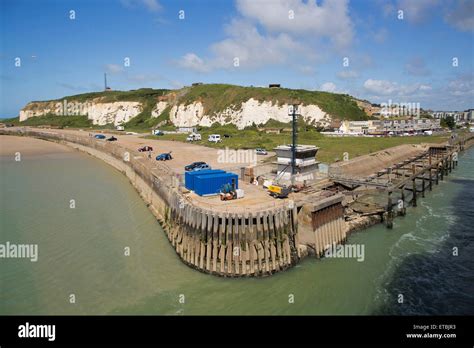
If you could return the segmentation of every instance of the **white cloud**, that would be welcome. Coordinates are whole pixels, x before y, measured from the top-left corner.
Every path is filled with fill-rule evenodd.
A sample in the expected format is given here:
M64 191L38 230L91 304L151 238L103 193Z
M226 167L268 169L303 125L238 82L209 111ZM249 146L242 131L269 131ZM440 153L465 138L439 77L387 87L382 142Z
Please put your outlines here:
M454 96L474 96L474 73L467 74L461 75L456 78L448 83L447 89L450 94ZM471 101L472 104L472 98Z
M336 90L336 85L332 82L327 82L325 83L324 83L320 86L320 90L328 92L335 92Z
M432 87L428 85L423 85L423 84L419 86L420 91L428 91L432 90Z
M347 47L351 42L353 35L353 26L348 11L348 0L326 0L318 5L316 1L286 0L265 0L261 1L249 0L237 0L237 7L240 13L245 17L254 20L270 32L283 32L296 35L305 34L309 34L315 37L323 37L327 38L339 47ZM289 17L293 14L293 20Z
M298 54L310 59L315 57L309 50L286 34L270 35L263 35L251 24L247 21L241 20L234 20L225 28L225 32L230 36L228 38L213 44L210 49L213 55L211 59L205 60L193 53L186 53L179 61L179 66L201 72L206 72L212 69L225 68L255 68L266 65L287 63L290 56Z
M309 57L312 55L304 46L285 33L273 35L263 35L252 25L246 21L235 20L226 28L226 32L231 36L229 38L211 45L211 50L216 57L212 63L213 67L224 68L233 67L234 62L234 58L238 58L240 66L247 68L253 68L269 64L281 64L287 62L289 55L300 54Z
M456 7L445 16L445 20L450 24L459 30L464 31L474 31L474 1L470 0L459 0Z
M364 82L364 88L368 91L377 95L386 95L393 94L396 90L397 88L395 84L389 81L383 80L377 80L369 79Z
M178 65L184 68L192 70L199 72L205 72L209 71L209 68L203 60L198 56L194 53L187 53L179 60Z
M224 40L216 42L210 46L211 57L207 58L189 52L179 60L179 65L197 71L205 72L213 69L234 68L237 59L239 68L256 68L262 66L283 64L288 63L296 67L312 65L320 57L314 52L327 52L329 48L314 50L315 44L327 45L327 40L337 49L346 47L351 43L353 35L353 28L351 20L348 14L348 1L344 0L325 1L319 5L313 0L308 1L298 0L264 0L260 1L236 0L239 18L234 18L225 26L224 31L227 36ZM294 18L290 19L290 11L294 11Z
M369 79L364 82L364 86L365 90L373 94L377 97L378 96L406 97L415 95L417 93L422 93L431 90L431 86L423 84L417 83L404 85L394 82L386 80L379 80Z

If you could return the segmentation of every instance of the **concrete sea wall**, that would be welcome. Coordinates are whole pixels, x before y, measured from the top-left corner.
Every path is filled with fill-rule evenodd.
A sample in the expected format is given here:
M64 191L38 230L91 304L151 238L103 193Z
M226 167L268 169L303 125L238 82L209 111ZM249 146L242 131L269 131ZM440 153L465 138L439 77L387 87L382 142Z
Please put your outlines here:
M250 212L237 209L220 213L195 205L181 192L177 178L164 163L153 163L153 167L137 152L131 151L115 143L99 141L91 137L45 131L22 129L14 132L2 130L0 134L24 135L61 143L87 153L104 161L126 175L163 227L171 244L184 263L203 272L228 277L269 275L286 269L297 263L302 256L299 248L298 221L297 207L291 200L287 206L258 210Z

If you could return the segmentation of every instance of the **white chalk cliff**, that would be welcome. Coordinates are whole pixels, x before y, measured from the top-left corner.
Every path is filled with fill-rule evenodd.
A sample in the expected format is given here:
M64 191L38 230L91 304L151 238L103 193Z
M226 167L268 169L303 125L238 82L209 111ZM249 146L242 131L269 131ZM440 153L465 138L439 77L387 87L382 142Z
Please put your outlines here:
M87 115L88 119L92 120L93 124L100 125L104 125L110 123L116 125L127 122L131 119L139 114L143 109L141 102L133 102L125 101L105 103L85 102L67 102L53 101L51 102L34 102L30 103L20 111L19 118L21 122L32 117L47 115L67 116L82 115Z
M239 105L235 105L215 114L206 114L204 106L200 101L193 102L189 104L180 103L176 104L160 100L151 111L151 117L159 117L167 107L172 107L169 113L170 121L176 126L209 126L216 122L223 124L234 124L240 129L253 124L260 125L271 119L283 122L290 122L292 117L288 115L288 104L279 104L268 101L259 101L252 98ZM50 114L63 116L74 115L86 115L95 125L104 125L111 122L115 125L127 122L143 111L143 105L139 102L126 101L116 102L84 102L80 103L53 101L51 102L32 102L20 111L20 122L32 117ZM321 126L327 126L331 121L331 117L316 105L301 105L300 110L301 116L309 123Z
M170 120L174 125L183 127L196 125L209 126L216 122L222 124L234 124L240 129L250 126L254 123L257 125L263 124L271 119L283 122L290 122L292 117L288 115L288 104L278 104L267 101L261 102L252 98L237 107L230 107L216 114L210 115L204 113L204 107L201 102L195 102L187 105L181 104L172 106L170 113ZM300 108L300 115L308 122L317 125L325 126L329 124L331 120L330 116L319 108L317 105L302 105Z

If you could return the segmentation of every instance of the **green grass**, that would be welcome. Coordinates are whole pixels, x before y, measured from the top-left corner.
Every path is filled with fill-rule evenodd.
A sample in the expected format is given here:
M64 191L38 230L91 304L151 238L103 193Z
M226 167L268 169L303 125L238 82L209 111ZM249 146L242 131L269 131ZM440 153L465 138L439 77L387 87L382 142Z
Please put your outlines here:
M83 128L99 127L93 125L91 120L88 119L87 116L65 116L47 115L42 116L30 118L22 122L20 122L18 117L11 119L2 120L5 123L10 123L19 126L32 126L49 125L57 127Z
M157 101L158 97L164 95L171 90L166 89L162 89L142 88L141 89L126 91L106 91L86 93L76 95L66 96L56 100L49 100L44 102L55 101L61 101L65 100L70 101L81 102L92 101L93 99L97 99L101 102L131 101L145 102L144 101L154 100Z
M332 163L338 160L342 160L344 152L347 152L351 158L403 144L437 143L447 141L447 137L439 136L390 137L327 137L314 130L302 131L298 134L298 144L313 145L320 147L317 157L318 160L325 163ZM243 130L238 130L234 125L213 125L212 127L206 128L202 127L199 131L203 140L194 143L214 148L251 149L261 147L270 150L274 149L276 146L284 144L291 144L292 138L291 132L276 134L267 134L252 128L248 128ZM146 138L158 140L165 140L180 141L184 142L187 136L186 134L166 134L162 136L147 136ZM229 134L232 138L222 138L222 142L217 144L211 143L207 141L209 134L221 134L219 135Z
M354 120L365 120L369 117L359 108L353 98L348 95L317 91L311 91L299 89L248 87L237 86L226 84L204 84L189 88L185 94L178 100L185 104L189 104L195 101L202 101L205 114L214 114L224 110L229 107L239 108L242 103L252 98L261 101L269 101L276 104L299 102L305 105L312 104L316 104L324 111L328 113L335 118Z
M60 102L64 100L71 102L102 102L133 101L142 103L143 111L124 125L127 131L146 132L157 126L167 129L171 129L170 116L171 105L167 108L157 117L152 117L151 112L160 97L172 92L177 96L176 103L188 104L200 101L203 105L205 114L213 115L228 108L239 108L241 104L252 98L262 102L266 101L280 105L286 103L298 102L304 104L317 104L322 110L339 119L363 120L369 117L358 107L352 97L347 95L324 92L278 88L245 87L226 84L206 84L181 89L176 91L172 91L165 89L157 89L145 88L129 91L122 91L94 92L68 96L55 100L50 100L45 102ZM289 124L271 120L264 126L269 127L289 127ZM78 118L69 122L67 126L86 127ZM32 125L48 124L49 121L43 118L34 120ZM35 109L40 105L33 102L24 109ZM70 119L75 116L66 116Z

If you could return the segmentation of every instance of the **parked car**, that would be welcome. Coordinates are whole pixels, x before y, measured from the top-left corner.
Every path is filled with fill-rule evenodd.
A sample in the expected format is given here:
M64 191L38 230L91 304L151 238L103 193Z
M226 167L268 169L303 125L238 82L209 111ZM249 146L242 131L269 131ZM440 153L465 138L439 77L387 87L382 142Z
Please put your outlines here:
M257 155L267 155L268 153L265 149L261 148L256 148L258 149L255 149Z
M206 164L205 162L194 162L186 166L185 167L185 171L192 171L195 167Z
M211 169L211 168L208 164L204 163L205 164L201 164L193 168L192 171L198 171Z
M116 128L117 131L124 131L125 127L124 129L124 126L120 125L117 125Z
M116 137L112 136L106 139L108 141L117 141L118 139Z
M173 159L171 153L171 152L167 153L163 153L157 156L156 159L156 160L160 161L164 161L171 160Z
M227 134L224 134L223 137L226 138L231 138L231 135Z
M191 134L190 133L186 139L186 141L200 141L202 139L200 134L192 133Z
M139 152L144 152L153 151L153 148L150 146L144 146L138 149Z
M212 134L208 136L208 142L212 142L217 143L222 141L220 135L218 134Z
M94 137L97 139L106 139L106 136L102 134L96 134Z
M164 135L164 133L160 130L153 130L152 133L153 135L160 136Z

